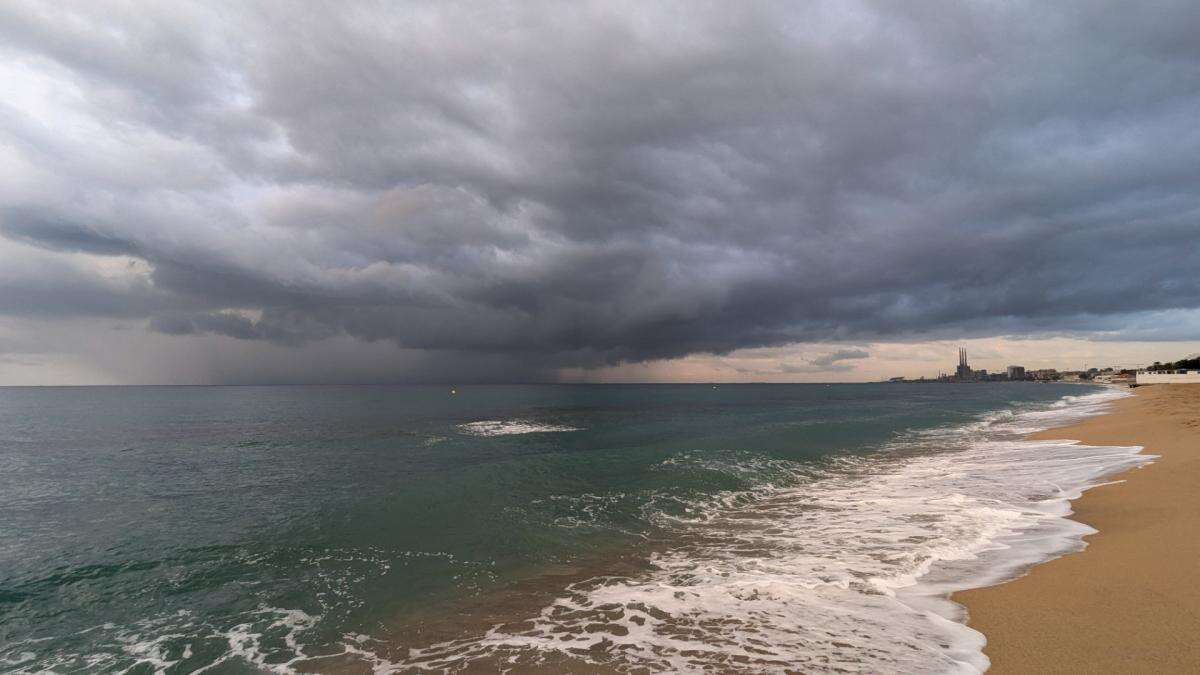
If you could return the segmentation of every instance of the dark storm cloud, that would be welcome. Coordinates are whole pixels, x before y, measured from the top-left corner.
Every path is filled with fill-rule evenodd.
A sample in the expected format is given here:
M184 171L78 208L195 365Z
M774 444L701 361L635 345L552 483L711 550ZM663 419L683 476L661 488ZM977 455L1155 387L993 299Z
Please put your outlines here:
M5 218L0 223L0 233L9 238L53 250L86 252L104 255L121 255L135 254L136 250L130 241L123 238L94 231L85 225L57 218L53 213L37 212L24 213L20 210L14 210L5 214Z
M0 44L20 96L0 105L5 164L18 188L3 191L2 235L43 250L144 260L143 276L117 284L79 269L0 275L1 312L145 317L164 334L208 333L292 345L339 335L549 367L609 363L811 340L874 340L936 334L1100 333L1112 340L1132 312L1196 309L1200 302L1200 125L1200 11L1193 2L1136 7L1098 3L833 3L799 6L789 3L405 4L108 6L10 3L0 9ZM803 367L836 367L857 355L849 349Z

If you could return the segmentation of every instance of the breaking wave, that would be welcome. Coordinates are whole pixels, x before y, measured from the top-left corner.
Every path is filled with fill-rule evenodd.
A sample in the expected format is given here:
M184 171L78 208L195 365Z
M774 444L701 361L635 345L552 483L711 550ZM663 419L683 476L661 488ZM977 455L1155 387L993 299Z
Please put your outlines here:
M1065 399L1046 408L991 413L973 423L901 436L878 455L837 459L792 487L762 489L734 501L724 494L698 506L704 516L679 522L679 544L652 556L652 571L633 577L597 577L573 584L537 615L492 628L483 635L415 649L404 663L378 664L377 670L462 668L471 666L577 662L618 670L771 672L788 669L812 672L980 672L987 667L983 636L961 623L962 609L947 599L950 591L990 583L1036 562L1081 548L1090 528L1067 519L1070 500L1109 474L1150 461L1139 447L1089 446L1069 441L1028 441L1025 434L1101 412L1107 403L1125 394L1114 390ZM685 456L669 465L687 465Z
M1100 413L1124 392L1108 390L1044 404L990 412L968 423L900 435L876 453L843 455L812 465L740 453L677 453L656 465L669 478L704 472L756 477L758 486L689 499L668 495L648 500L644 515L666 536L640 571L596 576L569 584L539 611L511 617L491 628L435 644L392 644L362 633L322 635L322 614L265 605L216 627L184 611L127 627L97 626L117 638L111 649L88 656L64 653L35 662L33 644L14 644L0 652L2 669L27 673L50 669L117 670L135 666L155 672L182 672L248 665L256 670L285 673L333 667L365 667L377 673L541 668L552 671L589 670L679 672L980 672L988 667L983 636L963 624L963 610L948 599L953 590L986 585L1017 574L1031 564L1082 548L1090 528L1068 519L1069 501L1114 473L1152 460L1137 447L1089 446L1069 441L1029 441L1028 433ZM590 494L547 498L557 527L580 528L606 521L628 501L625 494ZM461 432L479 436L578 431L572 427L521 420L488 420L459 425ZM342 588L362 582L362 575L330 580L329 607L345 605ZM385 573L388 562L373 554L362 561L367 574Z
M462 424L457 427L467 434L486 437L521 434L538 433L565 432L581 431L581 429L569 426L541 423L523 420L488 420Z

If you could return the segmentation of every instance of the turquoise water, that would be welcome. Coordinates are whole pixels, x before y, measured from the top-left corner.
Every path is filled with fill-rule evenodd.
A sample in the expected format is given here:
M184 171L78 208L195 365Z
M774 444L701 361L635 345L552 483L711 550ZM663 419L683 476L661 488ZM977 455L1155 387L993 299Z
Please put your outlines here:
M998 411L1047 409L1065 396L1099 391L1090 387L1015 383L987 385L577 385L424 387L153 387L0 389L0 667L21 672L195 671L236 672L336 669L353 665L406 670L421 648L477 634L496 623L533 612L579 581L605 574L636 576L656 567L658 558L700 540L696 524L769 498L764 490L820 491L828 488L822 477L852 463L855 477L897 461L896 440L970 424ZM938 452L937 434L921 436L920 453Z

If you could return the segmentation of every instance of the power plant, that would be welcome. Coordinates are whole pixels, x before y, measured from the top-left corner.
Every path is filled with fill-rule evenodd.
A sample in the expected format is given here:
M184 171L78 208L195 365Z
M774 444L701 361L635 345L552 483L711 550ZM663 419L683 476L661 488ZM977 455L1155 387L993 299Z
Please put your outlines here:
M968 364L966 351L965 348L959 347L959 363L956 370L955 377L960 380L966 381L975 379L971 370Z

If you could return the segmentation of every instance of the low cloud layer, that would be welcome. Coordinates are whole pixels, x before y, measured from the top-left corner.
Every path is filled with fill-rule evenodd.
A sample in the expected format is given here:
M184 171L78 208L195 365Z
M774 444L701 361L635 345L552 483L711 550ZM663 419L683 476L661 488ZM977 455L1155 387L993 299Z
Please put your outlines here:
M0 110L0 315L26 322L130 321L180 341L211 334L287 350L326 340L392 343L436 373L438 363L471 359L525 374L815 341L871 342L965 335L1075 334L1108 340L1151 339L1159 327L1132 316L1181 315L1193 327L1200 300L1200 11L1194 3L914 3L373 3L207 3L159 5L11 2L0 6L0 76L7 92ZM846 348L801 366L834 371L867 354Z
M840 349L831 353L822 355L812 360L812 364L818 366L833 366L843 361L863 359L867 358L871 355L865 349L851 348L849 349Z

